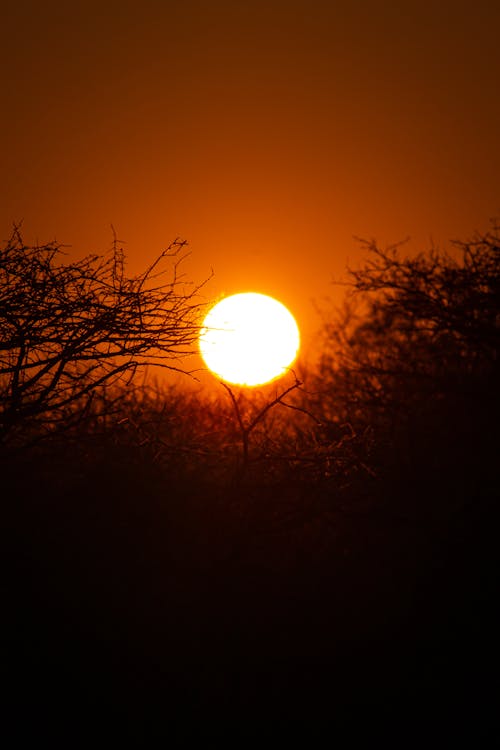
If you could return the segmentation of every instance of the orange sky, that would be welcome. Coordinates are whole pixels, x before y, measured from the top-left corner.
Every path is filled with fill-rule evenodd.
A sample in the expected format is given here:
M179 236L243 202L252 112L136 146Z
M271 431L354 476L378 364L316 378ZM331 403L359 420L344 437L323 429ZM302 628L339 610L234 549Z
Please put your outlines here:
M109 248L112 223L125 244L133 270L139 270L178 235L187 240L193 253L184 270L197 282L216 272L206 291L210 296L250 290L273 294L287 304L298 319L306 348L311 347L318 320L312 303L331 293L331 279L360 257L359 246L352 236L376 237L382 245L411 236L414 250L488 229L489 218L500 215L500 57L498 53L500 5L490 2L382 2L214 1L18 2L3 10L0 70L2 97L0 160L2 168L1 239L8 238L13 222L23 219L26 242L54 239L71 245L76 256Z

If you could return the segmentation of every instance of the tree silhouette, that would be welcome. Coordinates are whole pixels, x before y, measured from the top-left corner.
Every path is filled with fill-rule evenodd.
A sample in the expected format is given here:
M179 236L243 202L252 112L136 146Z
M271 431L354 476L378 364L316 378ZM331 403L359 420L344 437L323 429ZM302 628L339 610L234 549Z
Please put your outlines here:
M499 407L497 394L500 309L500 234L495 224L490 232L467 242L456 242L454 255L434 249L414 257L404 257L399 246L383 250L374 243L367 243L369 258L359 269L350 271L350 291L344 308L326 322L323 331L323 352L314 381L316 393L313 409L323 416L324 441L332 437L347 422L358 436L368 430L377 447L372 453L376 473L389 477L396 497L413 492L423 508L423 499L466 496L474 492L489 492L497 442L493 434Z
M476 375L482 377L498 368L500 297L500 238L497 227L493 231L472 241L455 243L460 254L459 258L435 249L413 258L401 257L399 245L382 251L374 242L367 243L370 258L359 270L349 270L351 294L342 312L324 326L324 351L320 363L320 378L336 378L343 380L341 391L352 404L362 408L387 407L389 398L394 406L403 400L407 405L413 391L420 397L423 391L449 391L450 387Z
M185 256L185 242L176 239L142 274L133 277L126 274L125 257L115 238L111 252L103 256L92 255L71 263L65 263L62 246L54 242L40 246L28 247L24 243L17 227L0 254L0 438L13 440L23 434L40 434L61 425L67 425L84 414L98 388L133 376L137 368L150 364L169 369L184 371L181 359L192 352L198 336L201 312L204 306L199 297L200 286L188 285L178 269Z

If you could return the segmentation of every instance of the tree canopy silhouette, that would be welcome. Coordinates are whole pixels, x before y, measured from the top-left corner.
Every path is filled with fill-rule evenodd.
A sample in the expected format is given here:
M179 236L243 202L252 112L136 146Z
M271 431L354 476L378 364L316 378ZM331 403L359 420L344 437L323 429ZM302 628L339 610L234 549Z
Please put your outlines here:
M360 269L349 271L351 293L343 310L325 325L319 378L341 377L344 381L342 392L348 391L351 401L365 407L383 404L388 397L397 398L397 394L409 396L412 389L421 393L429 387L449 389L452 381L492 372L498 365L500 306L500 239L498 228L494 227L492 231L469 242L455 242L459 257L435 249L415 257L401 257L399 245L382 250L374 242L366 243L370 258Z
M63 247L55 242L39 246L26 246L17 227L0 254L0 438L13 440L22 430L37 434L56 425L68 425L77 414L81 417L98 388L132 376L139 367L150 364L173 370L185 371L181 359L193 351L198 336L202 304L199 294L200 287L187 283L179 269L186 254L184 241L176 240L142 273L136 276L127 275L124 253L115 239L111 252L102 256L92 255L71 263L65 262Z
M422 500L422 483L436 495L436 486L446 484L441 496L478 491L480 481L485 492L489 492L497 442L494 433L499 407L497 390L500 334L500 229L495 224L491 231L466 242L456 242L454 254L434 249L411 258L403 256L399 246L381 250L374 242L367 243L368 258L359 269L350 271L349 293L344 307L324 323L323 352L313 380L316 392L314 410L323 416L323 440L329 440L347 422L358 436L367 430L374 439L377 457L372 456L377 472L391 478L394 488L399 478L406 494L413 488Z

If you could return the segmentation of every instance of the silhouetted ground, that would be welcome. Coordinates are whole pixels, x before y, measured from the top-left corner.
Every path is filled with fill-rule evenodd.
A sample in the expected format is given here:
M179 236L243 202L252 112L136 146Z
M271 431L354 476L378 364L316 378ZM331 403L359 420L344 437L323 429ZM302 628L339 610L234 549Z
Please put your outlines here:
M42 453L38 459L16 458L4 470L10 583L7 616L13 627L7 643L10 695L17 706L32 714L63 710L73 714L105 710L111 714L267 718L327 718L372 707L387 714L408 709L472 710L472 705L488 715L497 700L496 615L498 557L496 497L482 485L477 496L440 520L395 513L387 485L369 484L368 499L322 514L303 510L322 506L328 486L296 485L217 487L191 481L172 483L158 467L133 461L130 454L89 467L77 459ZM405 490L429 504L443 500L424 486ZM406 489L402 477L394 496Z

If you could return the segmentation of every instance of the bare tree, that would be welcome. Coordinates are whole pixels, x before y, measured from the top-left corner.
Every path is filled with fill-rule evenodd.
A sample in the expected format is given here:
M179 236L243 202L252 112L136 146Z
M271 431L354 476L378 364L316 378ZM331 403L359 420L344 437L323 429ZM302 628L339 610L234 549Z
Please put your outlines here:
M481 492L489 494L498 446L496 426L499 418L498 377L500 335L500 233L496 225L491 232L457 244L453 254L434 249L414 257L404 257L399 246L384 250L368 242L368 258L358 270L351 271L346 306L324 323L322 356L312 384L312 407L323 421L317 437L322 445L337 436L343 424L349 423L358 436L368 435L372 441L370 466L379 477L386 477L396 499L413 491L416 504L425 509L424 497L442 510L445 497L452 504Z
M245 477L248 471L250 460L249 448L251 436L258 426L263 424L268 413L278 405L284 407L304 412L306 411L285 401L286 397L294 391L300 389L303 384L291 369L295 381L280 392L277 389L275 395L265 400L263 405L259 403L250 404L248 398L246 402L242 397L243 393L240 390L239 399L231 387L221 380L221 385L225 388L230 398L238 428L238 433L241 444L241 462L234 477L238 481Z
M368 259L359 270L350 270L349 288L351 293L344 308L325 324L322 357L319 370L318 388L325 384L324 397L331 391L339 408L349 403L351 415L362 410L366 416L377 408L386 411L398 407L406 408L411 402L414 393L420 403L426 394L443 395L470 385L473 377L491 376L498 366L500 307L500 236L497 226L493 230L468 242L455 242L457 253L452 255L435 249L412 258L402 256L399 245L382 250L373 242L367 243Z
M197 340L202 312L205 306L200 297L200 287L187 283L179 270L186 255L184 241L176 240L141 274L133 276L126 275L125 256L115 237L111 252L103 256L92 255L71 263L65 262L63 247L56 242L34 247L26 246L17 227L0 253L0 440L13 440L22 433L40 434L83 414L89 406L96 389L132 377L139 367L150 365L186 372L181 359L193 352Z

